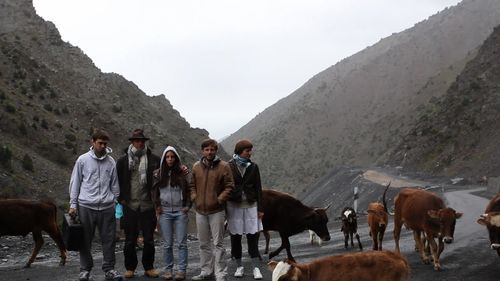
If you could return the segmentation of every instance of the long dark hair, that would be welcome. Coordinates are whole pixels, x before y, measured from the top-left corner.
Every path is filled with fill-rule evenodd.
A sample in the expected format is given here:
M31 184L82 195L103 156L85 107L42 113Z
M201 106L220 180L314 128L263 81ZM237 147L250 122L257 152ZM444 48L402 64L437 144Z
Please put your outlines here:
M181 184L182 175L181 166L180 160L178 156L174 151L170 150L164 153L172 152L174 154L175 160L174 165L171 167L168 166L165 157L165 155L163 155L164 160L161 169L160 188L162 188L166 186L170 179L170 185L173 186L180 186ZM170 177L169 174L169 170L170 172Z

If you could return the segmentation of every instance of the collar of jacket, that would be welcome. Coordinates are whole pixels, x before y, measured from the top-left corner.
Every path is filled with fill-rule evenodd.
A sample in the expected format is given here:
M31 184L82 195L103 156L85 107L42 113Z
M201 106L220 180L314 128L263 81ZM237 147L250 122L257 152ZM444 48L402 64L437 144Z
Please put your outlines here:
M220 160L219 156L215 156L214 160L210 162L213 165L209 166L205 163L205 159L207 158L203 157L200 159L200 163L204 165L202 166L209 167L214 167L220 163L221 159ZM208 163L208 160L207 161Z

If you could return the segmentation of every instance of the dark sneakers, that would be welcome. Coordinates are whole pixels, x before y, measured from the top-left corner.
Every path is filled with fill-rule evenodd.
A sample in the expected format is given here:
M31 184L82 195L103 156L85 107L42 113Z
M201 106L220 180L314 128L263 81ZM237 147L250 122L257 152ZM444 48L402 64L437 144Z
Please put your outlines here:
M123 281L123 277L120 273L113 269L114 270L110 270L106 272L105 273L105 280L119 281Z

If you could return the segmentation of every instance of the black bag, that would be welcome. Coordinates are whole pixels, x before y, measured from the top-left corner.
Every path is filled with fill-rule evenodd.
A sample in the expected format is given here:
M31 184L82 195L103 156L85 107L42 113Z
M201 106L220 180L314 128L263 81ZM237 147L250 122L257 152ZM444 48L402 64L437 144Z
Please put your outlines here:
M72 217L68 214L64 214L64 218L62 227L63 239L65 244L68 251L78 251L82 248L84 239L84 232L83 227L80 221L78 216Z

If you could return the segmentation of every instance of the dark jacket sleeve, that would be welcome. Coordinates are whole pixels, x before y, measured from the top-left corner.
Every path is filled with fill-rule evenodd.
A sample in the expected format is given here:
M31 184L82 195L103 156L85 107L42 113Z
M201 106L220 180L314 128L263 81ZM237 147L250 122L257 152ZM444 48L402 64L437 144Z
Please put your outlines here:
M160 197L160 193L159 188L160 188L159 183L160 179L159 178L160 169L156 169L153 173L152 180L152 186L151 195L152 201L154 205L155 209L159 207L161 207Z
M260 174L259 168L255 163L255 188L257 192L257 208L259 212L262 212L262 203L261 205L262 199L262 188Z
M117 160L116 164L116 168L119 186L120 188L120 194L118 198L118 202L123 203L129 199L130 195L130 173L128 169L128 160L126 156L123 156Z

